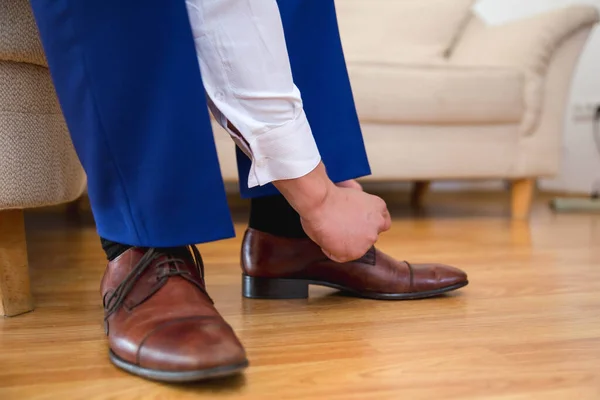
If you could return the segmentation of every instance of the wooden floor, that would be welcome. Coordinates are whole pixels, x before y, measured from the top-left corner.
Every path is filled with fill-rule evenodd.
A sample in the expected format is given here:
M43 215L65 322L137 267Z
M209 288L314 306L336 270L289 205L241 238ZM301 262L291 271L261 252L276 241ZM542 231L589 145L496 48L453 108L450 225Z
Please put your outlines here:
M57 213L34 213L27 216L33 288L38 307L33 313L10 319L0 319L0 399L200 399L204 398L275 399L554 399L565 400L600 399L600 215L553 215L542 201L535 206L531 223L508 221L505 196L442 195L432 198L426 212L416 216L408 213L400 195L388 197L395 221L392 231L382 237L378 247L399 258L415 261L442 261L467 269L472 285L452 296L412 302L380 302L343 297L328 289L314 289L309 300L279 301L244 300L240 297L239 238L200 247L207 266L209 290L221 312L232 325L248 350L251 367L244 376L202 384L174 386L148 382L117 370L108 361L98 289L104 261L93 226L85 215L80 220ZM239 234L244 229L242 222L236 226Z

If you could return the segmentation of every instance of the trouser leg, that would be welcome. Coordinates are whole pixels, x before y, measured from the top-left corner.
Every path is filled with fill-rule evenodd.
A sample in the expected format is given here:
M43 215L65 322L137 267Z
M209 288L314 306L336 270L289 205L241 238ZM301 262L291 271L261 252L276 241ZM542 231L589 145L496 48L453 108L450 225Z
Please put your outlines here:
M90 200L100 236L110 240L131 245L159 247L183 245L215 240L233 235L232 227L208 116L204 91L184 1L157 0L150 3L140 0L31 0L56 89L75 147L88 176Z

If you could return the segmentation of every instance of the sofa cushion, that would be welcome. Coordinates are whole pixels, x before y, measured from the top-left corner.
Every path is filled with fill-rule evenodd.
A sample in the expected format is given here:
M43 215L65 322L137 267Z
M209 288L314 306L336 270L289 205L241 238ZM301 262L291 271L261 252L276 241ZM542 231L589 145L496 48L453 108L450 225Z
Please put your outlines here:
M452 65L420 66L385 65L379 64L353 64L349 68L356 103L360 118L364 122L418 124L493 124L512 123L520 121L524 112L524 74L517 69L488 67L468 67Z
M341 34L346 56L349 62L357 61L424 62L444 58L452 45L471 15L470 9L474 1L470 0L337 0L336 5Z
M47 66L42 46L40 41L36 24L28 0L0 0L0 60L29 63L43 66Z

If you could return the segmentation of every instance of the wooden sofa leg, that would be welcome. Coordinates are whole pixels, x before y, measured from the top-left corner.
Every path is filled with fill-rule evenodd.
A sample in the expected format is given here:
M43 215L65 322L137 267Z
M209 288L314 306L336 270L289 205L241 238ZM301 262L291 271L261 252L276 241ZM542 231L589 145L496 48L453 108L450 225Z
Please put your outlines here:
M33 310L33 301L30 288L24 220L24 214L22 210L0 210L0 316L13 316Z
M425 198L428 192L430 187L431 181L415 181L412 188L410 202L411 207L415 209L419 209L423 207Z
M512 180L512 204L511 211L513 220L521 220L528 219L531 208L536 181L535 179L527 178L523 179Z

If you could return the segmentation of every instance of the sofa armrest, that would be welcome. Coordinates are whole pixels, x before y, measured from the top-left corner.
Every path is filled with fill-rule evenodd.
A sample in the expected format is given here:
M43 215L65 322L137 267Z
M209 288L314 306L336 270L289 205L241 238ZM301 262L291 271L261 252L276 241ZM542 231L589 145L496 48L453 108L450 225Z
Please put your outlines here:
M469 65L486 65L516 67L523 69L527 73L544 75L554 53L565 40L580 30L595 24L599 21L598 10L592 6L572 6L497 26L488 26L478 18L474 17L451 55L452 62Z

